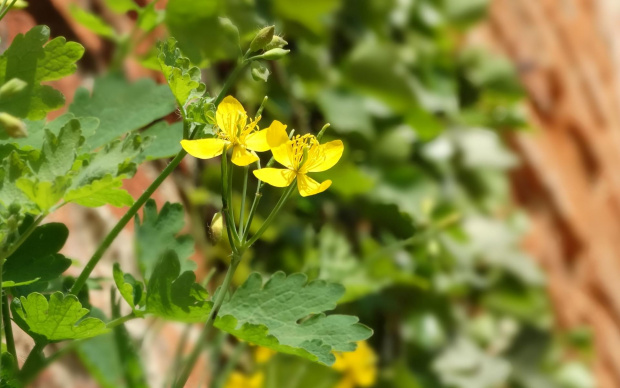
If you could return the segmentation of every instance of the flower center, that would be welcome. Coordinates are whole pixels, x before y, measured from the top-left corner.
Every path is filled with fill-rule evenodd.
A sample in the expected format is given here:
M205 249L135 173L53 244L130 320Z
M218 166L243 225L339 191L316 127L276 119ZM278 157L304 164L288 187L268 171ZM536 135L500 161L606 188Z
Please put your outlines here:
M298 170L311 158L315 155L318 148L318 142L315 136L310 134L304 135L296 135L291 141L291 145L290 149L291 155L291 159L296 170Z

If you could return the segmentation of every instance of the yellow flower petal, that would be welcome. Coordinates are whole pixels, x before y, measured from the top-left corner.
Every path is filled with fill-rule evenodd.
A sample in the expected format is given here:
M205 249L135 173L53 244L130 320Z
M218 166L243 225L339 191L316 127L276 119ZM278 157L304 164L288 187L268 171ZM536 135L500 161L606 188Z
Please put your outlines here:
M258 372L250 376L248 376L237 371L233 371L230 375L227 382L225 388L262 388L264 384L264 380L265 376L262 372Z
M269 135L267 134L268 130L267 129L251 133L245 138L245 144L247 148L255 151L260 152L268 151L270 148L267 137Z
M275 119L267 129L266 128L267 134L267 141L270 148L274 148L286 143L289 141L288 135L286 131L287 126L280 122Z
M259 159L257 155L253 152L248 150L244 147L240 145L235 145L233 149L231 161L235 164L239 166L246 166L254 162Z
M197 158L203 159L207 159L215 157L221 154L224 146L229 143L224 140L216 138L207 138L209 139L189 140L182 140L181 143L182 147L191 155Z
M319 184L319 183L306 175L301 173L297 175L297 181L298 189L301 195L305 197L317 194L322 192L329 188L332 182L331 180L327 180Z
M342 156L344 148L343 144L341 140L335 140L312 148L309 153L308 160L304 165L302 169L303 172L320 172L328 170L336 164Z
M231 96L227 96L218 106L216 113L216 121L219 128L226 133L231 140L236 137L239 126L245 127L247 119L247 115L243 107L238 100Z
M252 171L256 177L261 180L273 186L280 187L285 187L289 186L294 179L295 175L294 171L286 169L268 168L261 169Z
M277 147L272 148L272 153L274 158L277 162L290 169L296 169L291 158L293 154L291 147L291 142L287 142Z

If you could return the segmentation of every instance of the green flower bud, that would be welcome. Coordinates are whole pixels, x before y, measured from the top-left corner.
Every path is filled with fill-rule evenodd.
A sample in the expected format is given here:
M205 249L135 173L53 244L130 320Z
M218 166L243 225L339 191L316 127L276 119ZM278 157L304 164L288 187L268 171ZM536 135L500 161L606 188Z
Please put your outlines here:
M221 240L223 232L223 220L221 212L217 212L214 216L211 222L211 227L210 225L211 233L211 238L213 243L216 244Z
M275 27L273 26L263 27L255 36L250 45L250 52L258 51L262 49L271 42L274 36Z
M26 82L20 79L16 78L12 78L7 82L0 87L0 98L7 98L12 96L23 90L27 86Z
M258 58L268 60L275 60L279 59L283 57L291 51L279 48L274 48L257 57Z
M3 112L0 115L0 131L4 131L9 137L16 138L26 137L27 133L25 125L22 121L15 117L7 113Z
M279 36L275 35L274 35L270 43L267 44L264 48L264 50L268 51L275 48L281 48L287 45L289 43L288 42Z

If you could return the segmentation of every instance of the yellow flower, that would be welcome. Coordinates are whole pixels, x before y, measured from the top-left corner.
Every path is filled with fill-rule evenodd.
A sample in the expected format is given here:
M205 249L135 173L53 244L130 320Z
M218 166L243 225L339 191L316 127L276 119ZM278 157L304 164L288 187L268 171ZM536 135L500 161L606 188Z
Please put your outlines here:
M225 388L261 388L264 386L264 382L265 378L263 372L258 372L250 376L234 371L230 375Z
M202 159L209 159L221 155L225 145L229 150L232 146L232 162L239 166L245 166L257 161L258 157L254 151L263 152L280 145L287 141L286 126L278 121L273 121L270 127L264 130L258 130L257 122L261 119L248 120L248 116L242 105L233 96L227 96L219 105L216 112L216 118L217 128L216 133L217 137L197 140L182 140L181 145L190 155Z
M336 361L331 368L343 373L343 378L337 386L337 388L343 388L366 387L372 386L376 380L377 370L376 366L377 358L373 350L365 341L359 342L356 350L352 352L335 353Z
M271 149L275 159L287 169L265 168L254 171L254 175L259 179L276 187L288 187L296 177L299 193L305 197L323 192L332 184L331 179L319 183L306 175L310 172L321 172L327 170L335 165L342 155L344 147L342 141L336 140L320 145L314 135L298 135L281 145Z
M257 363L261 364L265 363L271 359L276 353L276 352L268 348L260 346L259 346L255 349L254 356L254 357Z

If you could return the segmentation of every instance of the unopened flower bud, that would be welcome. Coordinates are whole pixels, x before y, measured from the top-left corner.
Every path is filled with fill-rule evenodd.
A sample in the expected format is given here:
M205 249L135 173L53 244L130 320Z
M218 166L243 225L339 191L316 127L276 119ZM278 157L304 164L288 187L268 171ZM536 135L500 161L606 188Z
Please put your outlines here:
M255 36L250 45L250 52L254 52L265 48L265 46L269 44L272 40L274 36L275 27L273 26L263 27Z
M7 98L12 96L23 90L27 86L26 82L20 79L16 78L12 78L7 82L0 87L0 98Z
M4 131L9 137L16 138L26 137L27 133L25 125L22 121L15 117L7 113L3 112L0 115L0 131Z
M288 42L279 36L275 35L274 35L271 41L263 49L268 51L275 48L281 48L287 45L289 43Z
M211 227L210 225L211 233L211 237L214 244L215 244L221 240L223 232L223 221L222 214L219 212L214 215L214 216L211 222Z
M270 50L259 56L259 58L267 60L276 60L281 58L288 54L291 51L279 48L275 48Z

